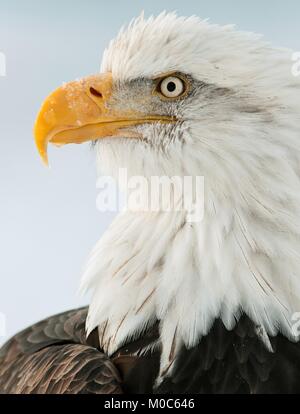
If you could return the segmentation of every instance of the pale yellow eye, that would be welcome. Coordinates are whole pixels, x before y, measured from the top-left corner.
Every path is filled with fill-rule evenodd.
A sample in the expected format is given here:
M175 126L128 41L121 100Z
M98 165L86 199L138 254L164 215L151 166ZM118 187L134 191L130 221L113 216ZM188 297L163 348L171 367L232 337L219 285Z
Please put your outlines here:
M185 89L185 85L183 80L178 77L174 76L168 76L162 80L159 86L160 92L164 97L169 98L175 98L180 96L184 93Z

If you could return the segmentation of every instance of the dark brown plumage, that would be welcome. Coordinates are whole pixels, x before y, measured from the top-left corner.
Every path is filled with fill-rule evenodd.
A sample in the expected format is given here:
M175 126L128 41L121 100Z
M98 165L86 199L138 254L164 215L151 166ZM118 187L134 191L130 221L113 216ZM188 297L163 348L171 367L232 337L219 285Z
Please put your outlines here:
M227 331L220 319L216 321L209 334L201 340L197 346L189 350L183 349L177 361L171 377L167 378L156 388L155 383L159 368L160 349L157 343L158 337L158 328L157 323L140 338L125 345L109 358L100 350L96 329L86 340L85 331L85 322L87 314L87 307L51 317L23 331L12 338L0 351L0 393L53 393L57 394L78 393L110 394L123 393L277 393L300 393L300 345L289 341L281 335L270 339L274 352L269 352L257 336L254 324L244 315L232 331Z
M0 351L0 393L7 393L26 394L31 393L36 394L55 393L53 394L82 393L107 394L122 393L120 377L118 371L111 361L102 353L97 350L93 341L93 334L87 342L85 335L84 327L87 311L86 309L79 309L51 317L21 332L11 339Z

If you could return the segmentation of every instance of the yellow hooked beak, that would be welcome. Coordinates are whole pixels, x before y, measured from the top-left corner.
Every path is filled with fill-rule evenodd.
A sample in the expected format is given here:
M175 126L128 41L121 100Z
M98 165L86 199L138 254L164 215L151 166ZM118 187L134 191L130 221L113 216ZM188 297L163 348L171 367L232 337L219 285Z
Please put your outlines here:
M44 163L48 165L47 148L49 142L58 145L62 145L72 143L82 143L87 141L91 141L110 136L133 136L126 128L136 125L154 122L174 122L174 117L155 115L146 116L138 112L125 110L115 109L110 101L113 82L111 73L89 76L81 80L68 83L54 91L44 102L37 117L34 128L34 133L36 145Z

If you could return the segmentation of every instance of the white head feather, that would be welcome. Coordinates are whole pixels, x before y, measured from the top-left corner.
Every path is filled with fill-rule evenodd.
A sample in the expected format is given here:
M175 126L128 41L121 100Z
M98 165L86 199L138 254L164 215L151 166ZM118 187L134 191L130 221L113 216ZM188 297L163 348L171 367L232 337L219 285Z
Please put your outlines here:
M118 216L93 251L83 279L83 288L93 290L87 325L88 332L98 326L106 351L112 354L128 337L138 335L148 325L159 318L162 347L161 373L167 369L181 345L194 346L208 332L215 319L220 317L228 329L232 328L243 311L270 336L280 332L292 339L292 314L300 309L300 80L291 75L291 51L273 48L256 35L236 31L232 26L213 25L196 17L186 18L164 13L146 20L142 16L134 21L113 40L104 54L102 71L111 71L115 81L124 82L139 78L149 78L168 71L179 71L190 75L197 81L211 85L221 92L214 95L204 92L176 108L184 122L172 131L166 125L146 125L139 128L146 140L114 139L100 140L96 146L101 171L116 176L119 167L126 167L129 175L205 176L205 204L204 219L198 223L186 223L184 212L137 213L127 211Z

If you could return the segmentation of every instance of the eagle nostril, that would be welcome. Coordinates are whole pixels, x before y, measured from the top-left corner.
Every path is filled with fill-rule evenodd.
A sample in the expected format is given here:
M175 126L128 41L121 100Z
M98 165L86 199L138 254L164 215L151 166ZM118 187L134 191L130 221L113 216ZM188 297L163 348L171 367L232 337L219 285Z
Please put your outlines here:
M102 93L95 89L96 88L90 87L90 93L95 96L101 98L103 97Z

